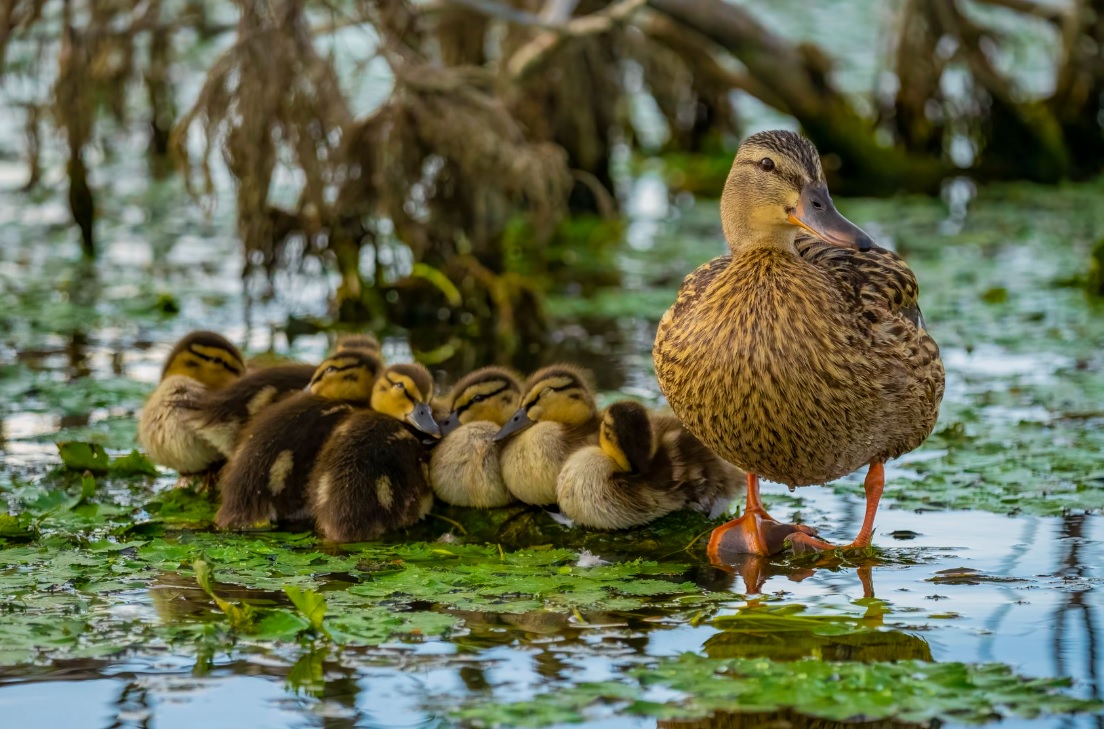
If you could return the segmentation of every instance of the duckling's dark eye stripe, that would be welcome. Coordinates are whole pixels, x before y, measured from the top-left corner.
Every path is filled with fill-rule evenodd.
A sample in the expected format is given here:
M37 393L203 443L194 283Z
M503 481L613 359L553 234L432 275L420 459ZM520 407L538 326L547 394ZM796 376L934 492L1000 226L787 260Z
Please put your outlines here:
M351 365L339 366L331 366L321 372L317 373L312 379L310 384L312 385L321 380L331 369L334 372L341 372L357 368L361 365L355 364L349 364Z
M386 380L393 385L403 384L404 388L402 391L403 394L409 402L413 405L418 405L419 401L412 396L409 390L405 388L405 383L392 380L389 376L385 376Z
M555 392L563 392L572 389L578 389L581 387L576 383L570 383L557 387L548 387L546 391ZM527 413L541 398L540 395L531 402L524 406Z
M496 396L508 389L508 385L504 385L496 390L486 393L481 393L484 397L484 399ZM477 402L472 398L465 404L455 409L457 415L461 414L466 411Z
M226 359L213 357L202 353L193 348L189 347L188 351L195 356L205 361L215 363L217 359L219 364L233 374L241 374L241 369Z

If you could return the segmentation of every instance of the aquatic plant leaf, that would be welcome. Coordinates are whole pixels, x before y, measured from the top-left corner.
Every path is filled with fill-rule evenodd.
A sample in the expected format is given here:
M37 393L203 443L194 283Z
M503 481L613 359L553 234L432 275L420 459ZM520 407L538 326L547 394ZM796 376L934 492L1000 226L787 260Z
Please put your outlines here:
M311 627L311 622L299 614L285 609L266 611L263 618L257 621L252 634L255 638L267 640L289 640L295 638Z
M94 473L106 473L110 464L110 457L101 445L91 443L70 441L68 442L58 442L57 446L63 463L66 468L79 471L90 471Z
M255 612L249 605L238 605L223 599L216 594L213 584L213 574L211 566L204 560L196 560L192 565L197 583L215 603L219 609L226 615L232 628L239 629L247 629L251 627L256 617Z
M158 521L174 524L191 524L198 525L212 523L218 506L207 496L198 492L191 487L169 489L158 494L156 498L145 505L146 510L153 514Z
M329 634L323 622L326 611L326 601L318 592L292 585L284 586L284 591L292 603L307 620L314 629L329 638Z
M120 476L147 475L152 476L160 475L157 468L147 456L137 450L131 450L129 454L113 459L110 465L110 471L114 474Z

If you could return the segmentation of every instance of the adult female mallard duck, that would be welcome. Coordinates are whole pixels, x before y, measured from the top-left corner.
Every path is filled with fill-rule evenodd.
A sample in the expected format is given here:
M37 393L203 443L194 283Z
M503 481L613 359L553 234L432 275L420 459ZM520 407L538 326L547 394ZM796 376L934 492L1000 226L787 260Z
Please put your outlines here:
M418 364L398 364L387 368L377 379L371 394L371 410L354 413L337 427L327 441L312 472L308 488L310 508L318 531L328 540L338 542L362 541L374 538L390 530L408 526L422 519L433 504L433 491L429 481L429 452L418 437L418 433L440 437L440 428L432 416L429 404L433 396L433 380L428 370Z
M139 443L153 461L185 475L200 474L224 459L223 455L199 434L191 420L204 397L224 389L240 379L245 370L244 360L239 350L221 335L208 331L194 331L182 338L171 351L162 372L160 383L144 405L138 424Z
M593 389L588 376L574 367L560 364L547 367L533 374L527 381L520 407L495 436L496 441L506 441L501 454L502 472L507 488L519 501L536 505L548 505L556 503L556 480L567 457L581 447L597 443L599 421Z
M717 506L727 506L736 494L741 473L709 451L672 416L653 416L639 403L626 401L611 404L603 414L599 431L599 445L581 448L568 458L558 477L557 498L561 511L576 523L586 527L614 530L643 525L668 514L688 507L710 515Z
M193 429L227 459L233 455L247 424L265 409L301 392L310 385L316 375L317 365L303 364L282 364L252 370L228 386L209 393L200 400L190 418ZM351 334L338 337L333 354L352 351L367 352L376 364L375 377L381 367L379 342L370 334Z
M375 355L363 350L341 350L320 364L306 390L302 391L263 411L246 426L240 444L220 474L221 505L215 522L221 528L245 528L261 526L280 521L293 521L307 518L307 485L310 474L329 435L357 408L369 408L374 383L381 366Z
M433 449L431 459L431 481L436 495L445 503L480 508L492 508L506 505L515 500L503 480L501 458L501 443L495 443L495 436L517 409L521 396L521 383L513 372L497 367L488 367L475 371L460 380L453 388L447 402L448 414L440 423L443 439Z
M772 554L789 541L797 548L831 548L809 528L777 523L759 501L758 476L792 486L823 484L867 465L865 518L852 547L869 546L884 482L883 462L917 448L933 430L944 389L944 372L937 345L926 332L917 301L917 279L896 254L874 245L869 236L838 213L828 193L819 156L811 142L790 131L770 131L750 136L738 150L721 198L721 220L730 252L703 265L685 279L676 301L660 322L653 357L660 386L678 417L710 449L747 472L747 508L743 516L716 529L709 544L712 557L723 551Z

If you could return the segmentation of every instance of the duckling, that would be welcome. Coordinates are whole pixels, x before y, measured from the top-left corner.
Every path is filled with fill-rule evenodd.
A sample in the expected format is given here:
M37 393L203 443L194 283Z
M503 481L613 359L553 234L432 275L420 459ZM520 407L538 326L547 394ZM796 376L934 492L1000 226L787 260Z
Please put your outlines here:
M927 332L917 301L918 286L914 274L899 256L875 245L869 236L837 212L829 194L817 149L806 139L789 131L769 131L749 136L738 150L721 198L721 223L730 252L705 264L685 278L676 300L659 324L653 354L658 381L676 416L710 449L747 472L747 507L743 516L713 531L708 551L717 562L720 551L766 555L782 550L786 541L803 550L829 548L810 528L776 522L765 510L759 498L759 475L793 487L828 483L867 464L865 516L851 547L868 547L884 485L883 462L917 448L933 430L944 390L944 370L937 345Z
M487 367L468 374L455 385L447 401L450 412L440 423L443 439L433 450L431 458L431 481L436 495L445 503L478 508L492 508L506 505L515 500L503 481L500 443L495 443L495 435L517 409L521 395L521 383L513 373L499 367Z
M640 403L626 401L611 404L603 415L599 431L599 445L581 448L567 459L557 480L557 499L562 513L584 527L613 530L643 525L675 511L689 507L709 515L717 505L727 505L736 494L741 476L739 471L710 452L672 416L652 416Z
M418 437L418 433L440 438L441 432L429 409L433 394L433 380L428 370L418 364L398 364L387 368L376 381L371 394L371 410L354 413L344 420L327 440L310 477L309 501L317 529L326 539L336 542L362 541L374 538L390 530L411 525L424 517L433 504L433 491L429 481L429 452Z
M244 429L241 442L220 475L221 506L216 516L216 524L222 528L254 527L276 522L301 520L308 517L306 488L311 471L328 436L358 408L368 408L380 363L375 356L364 350L340 350L317 367L307 390L295 394L261 412Z
M229 386L206 396L200 401L192 418L192 427L227 459L232 456L246 425L263 410L309 387L319 366L307 364L287 364L267 367L251 371ZM338 338L335 347L335 355L346 351L365 351L377 365L373 378L382 367L379 357L379 343L371 334L350 334Z
M200 435L190 421L204 397L224 389L240 379L245 369L244 360L239 350L221 335L208 331L194 331L182 338L171 351L162 372L160 383L147 401L139 418L138 435L140 444L153 461L185 475L200 474L224 459L223 454Z
M598 443L599 421L592 387L586 374L576 368L562 364L547 367L533 374L526 383L520 408L495 436L495 441L505 441L501 456L502 472L507 488L519 501L536 505L548 505L556 503L556 483L561 467L569 455L581 447Z

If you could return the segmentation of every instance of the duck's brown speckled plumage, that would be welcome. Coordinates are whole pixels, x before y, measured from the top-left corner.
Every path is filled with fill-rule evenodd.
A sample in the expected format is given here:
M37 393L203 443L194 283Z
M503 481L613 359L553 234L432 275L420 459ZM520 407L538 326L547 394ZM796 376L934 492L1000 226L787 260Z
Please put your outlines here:
M686 278L676 303L660 323L654 354L657 376L674 411L700 440L732 463L771 480L792 485L822 484L870 463L894 458L919 446L933 430L943 392L943 369L937 346L924 329L916 301L917 283L904 261L888 250L854 251L802 237L795 256L772 249L755 249L735 258L728 254L706 264Z
M733 252L710 261L686 277L674 304L659 324L653 358L660 385L676 414L699 439L731 463L774 481L796 486L826 483L870 463L894 458L919 446L933 430L944 388L944 372L936 344L925 330L917 303L917 281L905 262L892 252L876 247L863 253L799 235L791 249L770 245L741 247L728 237ZM798 148L813 149L806 140Z

